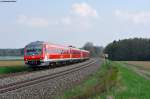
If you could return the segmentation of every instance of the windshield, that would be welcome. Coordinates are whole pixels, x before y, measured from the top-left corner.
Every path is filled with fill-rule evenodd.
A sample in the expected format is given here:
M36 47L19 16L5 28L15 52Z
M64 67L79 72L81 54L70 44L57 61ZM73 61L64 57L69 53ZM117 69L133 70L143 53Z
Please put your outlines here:
M42 46L41 45L39 46L34 46L26 47L26 55L30 56L31 55L41 55L42 53Z

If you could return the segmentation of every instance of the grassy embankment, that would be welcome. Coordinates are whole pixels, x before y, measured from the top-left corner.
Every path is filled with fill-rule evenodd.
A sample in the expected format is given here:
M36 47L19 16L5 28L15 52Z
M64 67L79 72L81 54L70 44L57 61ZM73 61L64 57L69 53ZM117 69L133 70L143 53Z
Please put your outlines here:
M27 71L30 69L24 65L24 61L22 60L7 60L5 61L0 61L0 74L5 74L18 72Z
M127 67L125 66L128 65L121 62L114 62L108 61L110 62L105 62L99 70L95 74L90 77L80 85L76 86L73 88L69 90L65 91L63 95L55 98L62 99L150 99L150 80L146 80L146 79Z
M89 99L95 96L99 95L99 93L102 93L106 91L107 89L108 91L110 87L114 86L115 82L116 84L117 79L117 75L118 71L116 67L112 64L109 62L105 62L102 66L96 73L92 75L85 81L80 85L75 87L74 88L67 91L61 96L56 97L56 99Z

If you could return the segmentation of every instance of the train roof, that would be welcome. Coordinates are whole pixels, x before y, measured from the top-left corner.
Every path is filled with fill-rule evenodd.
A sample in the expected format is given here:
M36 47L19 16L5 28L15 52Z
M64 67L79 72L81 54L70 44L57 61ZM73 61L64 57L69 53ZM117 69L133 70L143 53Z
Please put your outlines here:
M26 48L28 46L41 45L45 43L44 41L34 41L36 42L32 42L26 45Z
M62 45L46 42L44 41L35 41L33 42L32 42L26 45L25 47L33 46L38 45L48 44L55 47L68 48L70 47Z
M89 51L81 49L81 51L88 52L89 52Z

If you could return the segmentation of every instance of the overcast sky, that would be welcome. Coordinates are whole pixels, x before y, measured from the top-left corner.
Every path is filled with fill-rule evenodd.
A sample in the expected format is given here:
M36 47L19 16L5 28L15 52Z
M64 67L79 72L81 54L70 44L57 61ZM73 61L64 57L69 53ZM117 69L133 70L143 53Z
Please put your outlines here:
M83 46L87 41L93 42L95 45L104 46L113 41L113 40L117 40L126 38L141 37L150 38L150 0L17 0L17 2L12 3L0 2L0 48L21 48L30 42L39 40L46 41L58 44L69 45L73 45L79 47Z

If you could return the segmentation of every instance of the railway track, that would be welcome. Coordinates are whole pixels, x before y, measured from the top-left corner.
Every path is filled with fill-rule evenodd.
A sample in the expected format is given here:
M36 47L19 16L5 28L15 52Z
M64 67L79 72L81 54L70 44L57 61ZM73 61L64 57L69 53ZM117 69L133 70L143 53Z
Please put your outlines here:
M26 80L14 83L8 84L9 85L0 86L0 94L6 93L11 91L15 90L28 86L34 85L42 82L47 81L51 79L53 79L57 77L71 73L79 70L90 66L100 60L96 59L92 59L94 60L91 60L87 63L80 65L76 67L74 67L70 69L62 71L58 72L60 73L55 73L42 76L39 76L39 77L28 80Z

